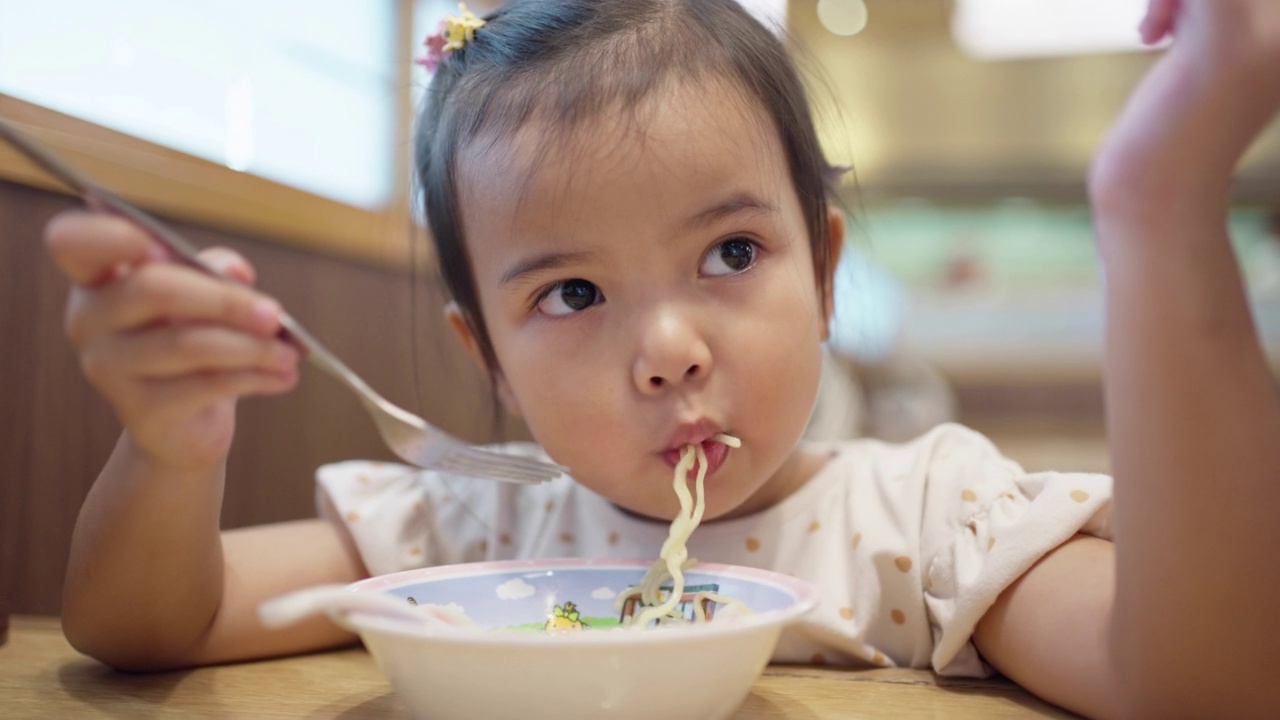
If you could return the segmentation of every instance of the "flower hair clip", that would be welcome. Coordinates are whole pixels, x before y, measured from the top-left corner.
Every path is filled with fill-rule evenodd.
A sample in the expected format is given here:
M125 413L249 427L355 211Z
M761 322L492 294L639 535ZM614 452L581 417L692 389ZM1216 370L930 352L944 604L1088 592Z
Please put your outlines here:
M415 63L423 66L430 72L435 72L448 58L448 54L461 49L469 42L474 41L475 31L485 26L487 21L474 15L463 3L459 3L459 16L448 15L441 22L436 32L427 38L423 45L427 48L426 56L413 60Z

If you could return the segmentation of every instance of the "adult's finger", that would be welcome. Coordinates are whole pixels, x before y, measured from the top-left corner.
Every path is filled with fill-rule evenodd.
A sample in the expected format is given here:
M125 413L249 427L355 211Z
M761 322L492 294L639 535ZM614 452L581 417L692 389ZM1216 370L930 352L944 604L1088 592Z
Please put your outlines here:
M1175 31L1175 24L1180 8L1180 0L1150 0L1146 14L1139 28L1142 41L1147 44L1154 44L1160 41Z

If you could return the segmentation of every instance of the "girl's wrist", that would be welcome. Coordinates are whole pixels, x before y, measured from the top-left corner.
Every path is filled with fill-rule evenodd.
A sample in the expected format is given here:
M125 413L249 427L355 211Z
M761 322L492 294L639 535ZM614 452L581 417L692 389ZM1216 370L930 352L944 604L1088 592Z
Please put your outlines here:
M1227 62L1208 66L1193 54L1174 50L1161 60L1135 92L1095 158L1089 174L1089 194L1096 213L1121 220L1174 224L1184 218L1203 218L1205 213L1225 211L1230 187L1239 161L1273 110L1263 96L1220 66Z
M128 464L133 466L140 477L164 478L166 482L177 483L200 483L214 481L220 482L225 475L226 455L207 463L177 462L153 452L140 443L126 430L121 439L123 458Z
M1103 248L1118 242L1128 244L1149 240L1162 246L1177 242L1180 237L1199 238L1204 230L1225 225L1229 207L1229 179L1194 178L1140 178L1128 183L1119 182L1091 183L1089 193L1096 242Z

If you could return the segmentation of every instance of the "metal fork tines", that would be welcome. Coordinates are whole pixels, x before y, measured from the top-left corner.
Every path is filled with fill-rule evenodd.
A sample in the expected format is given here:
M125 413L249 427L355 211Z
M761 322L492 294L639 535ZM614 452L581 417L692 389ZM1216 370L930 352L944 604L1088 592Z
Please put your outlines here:
M536 483L552 479L564 473L566 468L531 458L490 451L471 446L430 425L424 420L385 400L290 316L282 312L280 337L300 349L311 363L356 393L376 425L383 440L394 453L407 462L426 469L435 469L488 479L522 483ZM115 213L138 225L169 251L177 261L216 277L223 277L220 272L199 257L197 247L153 217L92 182L0 117L0 137L54 177L75 191L92 207Z
M564 472L564 468L526 457L489 451L466 444L432 426L424 420L386 400L286 313L281 314L282 327L291 340L308 351L307 356L312 365L322 370L356 393L374 421L385 443L396 455L415 466L510 482L537 483L555 478Z
M439 469L470 476L491 477L512 482L537 483L552 479L560 475L562 471L550 469L544 462L534 459L500 453L469 445L458 445L446 452L440 462Z

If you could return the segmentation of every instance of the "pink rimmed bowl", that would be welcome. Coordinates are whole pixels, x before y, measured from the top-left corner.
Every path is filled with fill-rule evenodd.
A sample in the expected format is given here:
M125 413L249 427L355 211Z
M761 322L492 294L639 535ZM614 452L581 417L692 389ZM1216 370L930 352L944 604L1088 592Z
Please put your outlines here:
M348 586L352 592L381 594L422 605L452 606L480 625L478 629L425 623L419 628L378 614L330 612L334 621L359 634L375 661L416 717L433 720L520 718L662 720L712 720L729 716L741 703L769 661L783 628L817 606L817 594L810 584L787 575L739 566L699 564L685 574L688 586L714 586L719 593L744 601L753 613L736 614L723 610L710 623L643 630L621 629L616 596L640 581L649 561L554 559L476 563L414 570L376 577Z

